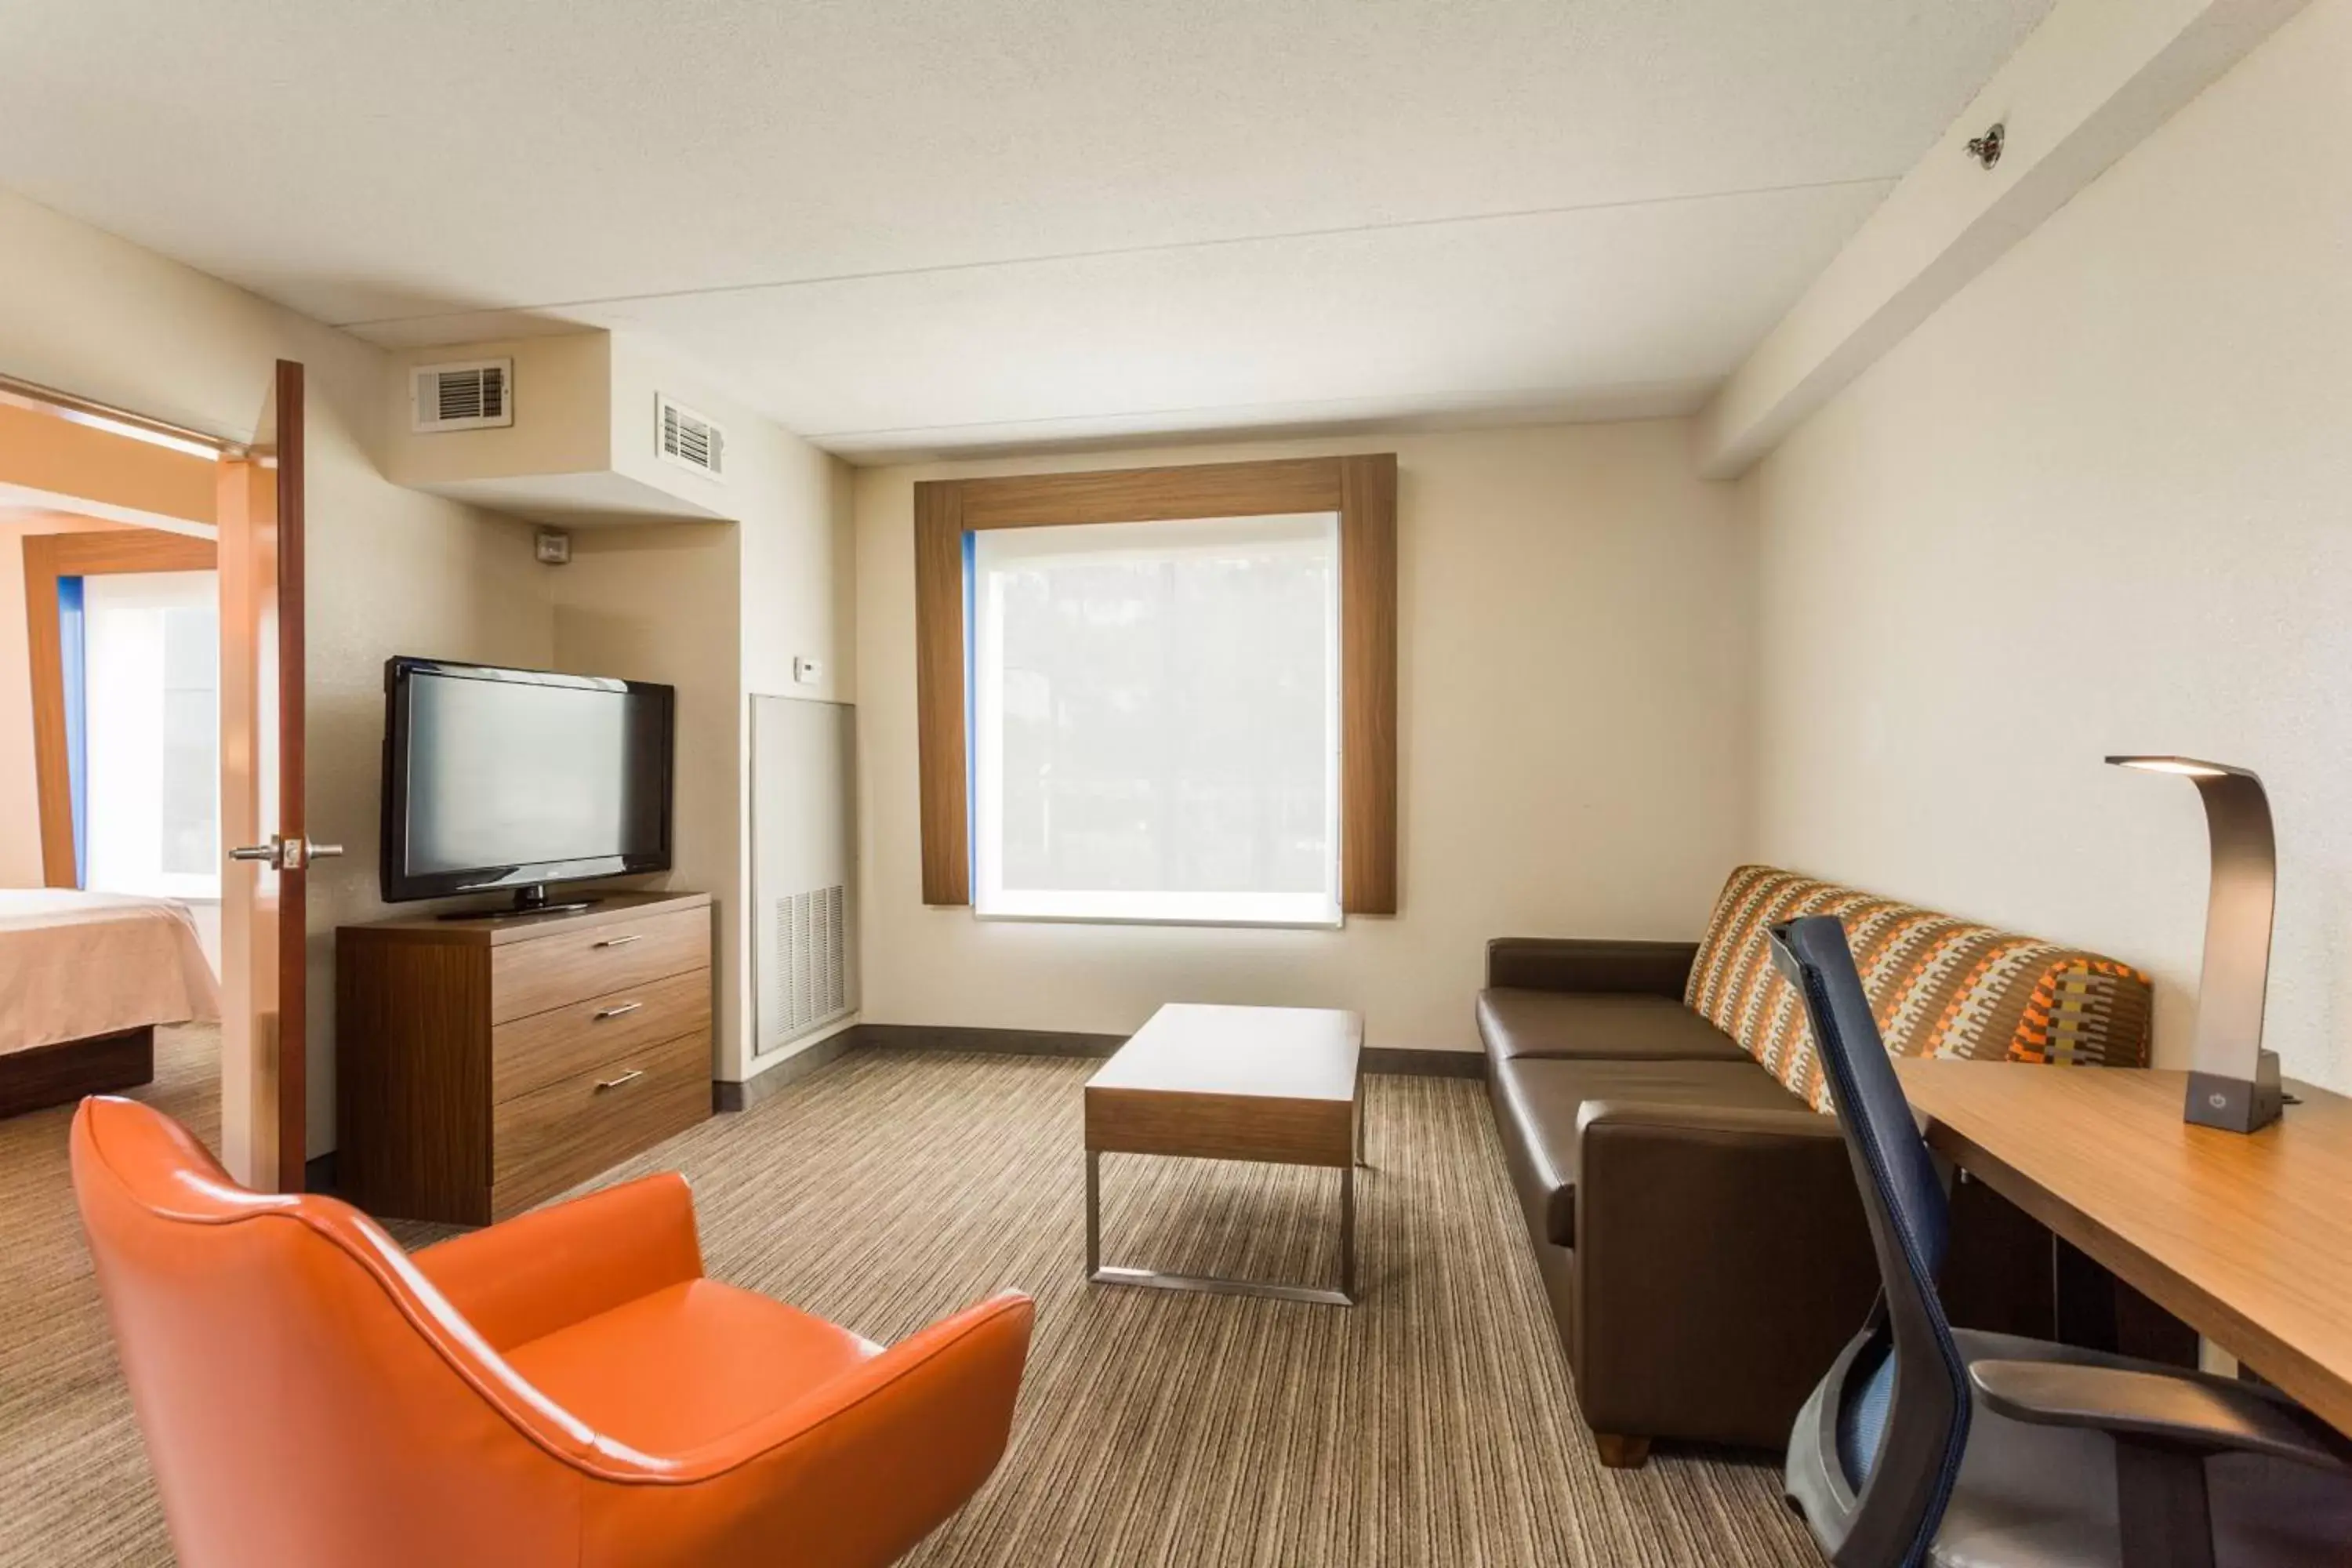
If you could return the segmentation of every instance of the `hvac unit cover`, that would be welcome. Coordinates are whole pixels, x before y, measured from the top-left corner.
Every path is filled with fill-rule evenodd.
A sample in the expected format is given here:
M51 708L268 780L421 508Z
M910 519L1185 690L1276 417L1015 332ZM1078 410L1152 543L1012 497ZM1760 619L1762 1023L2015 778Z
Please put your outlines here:
M849 1013L845 887L838 885L782 897L776 900L772 969L774 1037L764 1043L770 1049Z
M715 479L724 478L724 430L709 419L663 395L657 395L657 443L662 458Z
M414 432L429 433L509 426L513 424L513 361L501 359L419 366L413 372Z

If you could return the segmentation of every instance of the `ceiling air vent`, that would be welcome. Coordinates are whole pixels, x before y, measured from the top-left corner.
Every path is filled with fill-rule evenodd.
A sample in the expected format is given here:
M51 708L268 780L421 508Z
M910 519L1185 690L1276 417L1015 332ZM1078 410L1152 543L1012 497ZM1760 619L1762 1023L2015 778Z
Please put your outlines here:
M418 366L413 373L413 431L424 433L508 426L513 425L512 394L513 363L509 358Z
M660 455L666 459L714 479L723 477L724 434L720 428L707 418L657 393L657 440Z

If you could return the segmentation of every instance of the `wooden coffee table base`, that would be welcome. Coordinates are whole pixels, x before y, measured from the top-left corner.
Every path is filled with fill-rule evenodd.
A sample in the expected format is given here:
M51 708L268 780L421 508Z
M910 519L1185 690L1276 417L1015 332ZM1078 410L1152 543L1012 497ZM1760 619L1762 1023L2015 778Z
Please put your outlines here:
M1362 1149L1361 1020L1352 1014L1328 1010L1173 1005L1162 1008L1086 1086L1087 1268L1093 1282L1345 1306L1356 1304L1354 1181ZM1331 1167L1340 1171L1339 1289L1168 1273L1100 1263L1100 1158L1106 1152Z

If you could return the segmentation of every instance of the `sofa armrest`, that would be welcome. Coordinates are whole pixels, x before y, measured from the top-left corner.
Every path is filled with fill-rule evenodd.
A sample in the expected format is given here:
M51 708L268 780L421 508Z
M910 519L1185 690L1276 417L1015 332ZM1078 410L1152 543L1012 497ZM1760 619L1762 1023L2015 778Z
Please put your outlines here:
M1697 942L1639 941L1509 937L1490 940L1487 948L1486 986L1557 992L1657 994L1678 1000L1684 996Z
M1633 1436L1685 1438L1781 1448L1798 1408L1865 1318L1879 1285L1874 1258L1846 1147L1836 1121L1791 1101L1788 1110L1592 1100L1579 1113L1575 1310L1571 1353L1580 1403L1595 1431Z

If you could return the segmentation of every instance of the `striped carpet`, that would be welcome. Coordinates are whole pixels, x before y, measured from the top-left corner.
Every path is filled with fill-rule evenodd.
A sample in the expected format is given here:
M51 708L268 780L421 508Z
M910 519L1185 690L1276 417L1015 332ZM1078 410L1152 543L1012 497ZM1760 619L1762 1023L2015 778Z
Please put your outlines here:
M854 1054L745 1114L711 1121L614 1174L680 1167L694 1180L710 1270L887 1341L1003 1286L1039 1298L1039 1331L1010 1453L987 1489L907 1561L930 1568L1192 1565L1311 1568L1566 1564L1710 1567L1820 1563L1766 1467L1701 1454L1666 1454L1638 1473L1602 1471L1576 1417L1477 1084L1388 1076L1370 1080L1370 1171L1359 1180L1365 1303L1354 1310L1091 1287L1084 1284L1078 1061L873 1050ZM0 1122L0 1564L160 1564L172 1561L70 1208L61 1110ZM1328 1279L1336 1174L1115 1156L1105 1163L1105 1260L1180 1270ZM218 1126L211 1032L182 1030L159 1043L159 1080L142 1094L211 1138Z

